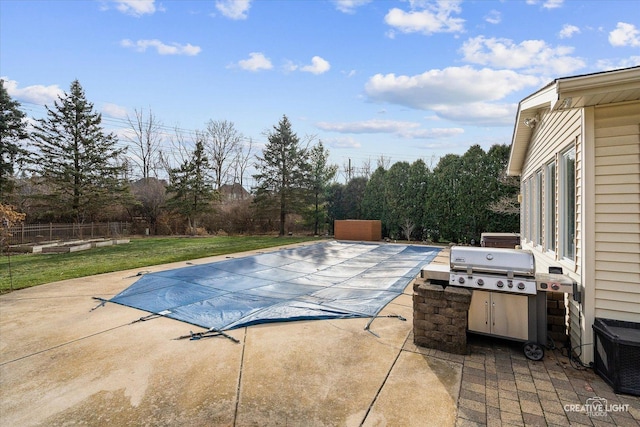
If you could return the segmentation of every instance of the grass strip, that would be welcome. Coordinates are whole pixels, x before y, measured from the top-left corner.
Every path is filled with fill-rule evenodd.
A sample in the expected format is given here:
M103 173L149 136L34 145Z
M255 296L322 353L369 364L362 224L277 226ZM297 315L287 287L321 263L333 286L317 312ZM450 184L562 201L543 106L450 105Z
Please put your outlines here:
M240 236L217 236L215 237L190 237L144 238L131 239L131 243L87 250L78 252L55 254L12 254L10 258L4 254L0 259L0 293L10 292L11 287L16 290L56 281L148 266L195 259L316 240L318 238L306 237Z

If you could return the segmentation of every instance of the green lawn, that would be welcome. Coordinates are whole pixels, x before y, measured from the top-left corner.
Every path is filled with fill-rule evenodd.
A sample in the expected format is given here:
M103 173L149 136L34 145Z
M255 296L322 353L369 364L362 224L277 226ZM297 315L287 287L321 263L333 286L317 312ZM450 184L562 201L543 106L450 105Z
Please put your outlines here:
M221 237L145 238L133 239L127 244L92 249L80 252L60 254L15 254L8 258L5 253L0 259L0 293L10 292L10 271L14 290L61 280L172 262L181 261L290 244L313 240L318 238L304 237L242 236Z

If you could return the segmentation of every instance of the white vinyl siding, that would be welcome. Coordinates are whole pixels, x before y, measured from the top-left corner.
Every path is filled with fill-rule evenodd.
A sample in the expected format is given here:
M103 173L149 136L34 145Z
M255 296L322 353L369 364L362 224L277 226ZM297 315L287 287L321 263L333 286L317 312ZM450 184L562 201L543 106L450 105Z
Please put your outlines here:
M595 109L595 254L595 317L601 317L640 322L640 102L617 106L599 107Z
M580 234L576 233L576 259L568 262L560 256L562 186L560 176L560 165L562 154L569 150L575 150L576 154L581 153L583 116L581 108L566 111L555 111L542 114L542 119L535 130L523 168L522 177L524 183L532 179L537 172L546 165L553 164L553 179L547 165L545 172L545 189L543 217L545 243L543 248L533 246L531 235L525 241L525 247L536 250L536 271L546 272L549 266L562 266L565 273L570 274L581 286L583 281L580 275L581 249ZM569 329L571 346L581 348L585 326L581 305L569 298ZM535 211L529 203L524 203L521 210L523 218L523 232L528 231L527 225ZM582 168L579 158L576 158L575 172L576 198L580 192ZM576 231L580 226L582 211L576 205L575 224ZM589 351L585 350L586 360L590 360ZM527 188L526 183L522 188ZM553 193L547 193L547 189Z
M561 79L520 101L508 169L510 174L520 175L523 182L532 178L540 168L544 168L543 227L545 241L543 251L529 240L523 240L523 246L536 252L536 270L542 271L551 265L562 266L564 273L577 281L581 295L581 302L568 297L570 342L584 364L593 361L593 323L597 317L640 322L640 68L636 68ZM562 196L562 154L573 147L575 151L575 212L574 255L573 260L562 257L563 250L570 254L571 246L563 246L562 235L571 230L563 226L569 222L563 217ZM528 218L535 213L530 205L522 204L521 215ZM555 161L555 188L551 196L552 179L549 166ZM536 127L525 126L522 118L537 118Z
M556 181L553 185L553 195L547 195L547 185L543 184L544 195L543 199L542 222L544 241L536 241L534 219L536 215L536 204L530 202L530 197L531 188L526 185L544 166L560 158L560 154L571 148L578 148L581 136L582 109L572 109L567 111L541 112L541 119L536 127L523 169L522 174L523 189L527 189L529 194L523 194L522 219L522 233L525 238L524 242L540 251L544 256L543 262L550 265L555 265L561 260L559 248L555 248L559 238L560 214L560 196L559 167L555 168ZM577 252L575 259L575 263L563 264L564 269L573 272L578 271L576 264L580 258ZM552 209L549 197L554 197ZM576 212L576 223L580 220L578 212ZM581 176L576 170L576 181ZM547 182L546 175L543 181Z

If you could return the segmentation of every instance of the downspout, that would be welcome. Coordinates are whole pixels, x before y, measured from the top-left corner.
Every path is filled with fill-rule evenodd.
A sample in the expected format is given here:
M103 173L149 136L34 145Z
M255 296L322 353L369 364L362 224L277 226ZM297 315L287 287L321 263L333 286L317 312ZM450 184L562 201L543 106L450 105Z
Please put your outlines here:
M594 336L592 326L595 320L596 266L596 229L595 172L595 107L583 107L581 124L582 132L582 143L581 194L582 206L580 211L582 216L580 223L582 228L582 241L580 247L582 254L582 259L579 271L583 292L581 308L582 347L581 359L583 363L589 363L593 361L594 347Z

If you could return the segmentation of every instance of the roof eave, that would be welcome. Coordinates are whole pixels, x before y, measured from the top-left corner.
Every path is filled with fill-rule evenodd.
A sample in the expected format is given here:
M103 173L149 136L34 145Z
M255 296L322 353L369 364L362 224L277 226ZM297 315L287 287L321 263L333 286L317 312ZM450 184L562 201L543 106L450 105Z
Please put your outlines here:
M507 174L511 176L520 176L528 147L535 125L525 124L525 120L539 120L538 113L539 111L553 108L558 102L558 93L557 80L550 84L521 101L518 105L518 109L512 138L510 154L507 169Z

